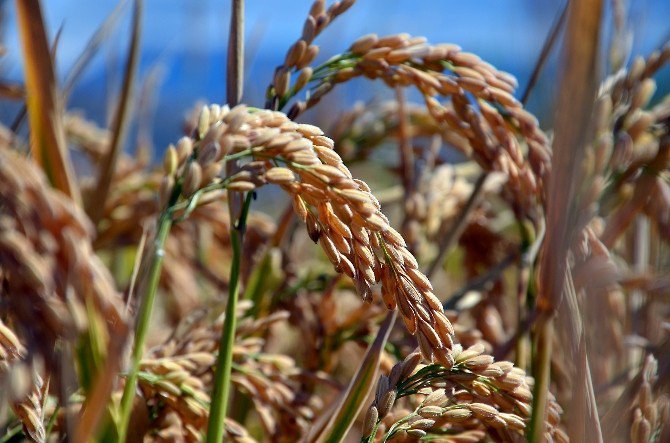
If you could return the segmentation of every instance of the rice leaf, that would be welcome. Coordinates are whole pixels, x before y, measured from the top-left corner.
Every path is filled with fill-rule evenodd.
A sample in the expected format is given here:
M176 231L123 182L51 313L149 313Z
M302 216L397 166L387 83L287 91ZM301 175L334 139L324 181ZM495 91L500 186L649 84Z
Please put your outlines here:
M330 421L309 441L318 442L338 442L342 441L351 427L364 406L365 401L375 385L382 351L389 337L397 316L397 310L388 313L378 331L374 342L370 345L356 374L352 379L347 389L343 394L336 409L332 413Z
M120 100L116 112L111 133L111 143L108 151L101 162L98 180L94 191L87 202L87 213L95 224L103 214L104 204L107 198L118 158L126 141L131 111L131 97L133 90L139 58L143 0L135 0L133 9L132 32L121 91Z
M67 149L62 119L63 112L57 95L53 59L49 49L42 11L38 0L17 0L16 4L19 30L23 53L25 76L26 100L30 124L31 142L31 152L36 161L45 172L51 184L77 202L80 202L80 195Z

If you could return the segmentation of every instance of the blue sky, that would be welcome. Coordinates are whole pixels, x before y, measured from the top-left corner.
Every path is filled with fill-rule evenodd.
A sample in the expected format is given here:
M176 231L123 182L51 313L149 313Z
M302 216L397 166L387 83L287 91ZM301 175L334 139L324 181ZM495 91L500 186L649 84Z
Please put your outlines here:
M359 0L350 11L337 19L317 41L322 47L321 60L342 51L357 37L370 32L385 34L400 32L426 36L432 42L452 42L517 76L523 86L546 35L563 2L554 0L437 0L433 1L407 0ZM224 95L225 73L225 51L228 21L228 0L146 0L143 24L141 78L146 78L149 73L159 74L157 126L154 132L157 144L161 145L179 135L181 115L197 100L221 101ZM246 0L246 24L249 58L246 100L255 105L262 105L262 94L275 66L281 63L286 49L298 36L311 0ZM42 3L51 35L62 25L62 33L58 49L58 71L62 79L90 37L119 2L111 0L49 0ZM99 121L104 120L108 92L106 85L120 83L120 68L127 47L130 6L126 5L124 17L113 36L85 73L73 95L70 105L85 109L87 115ZM667 37L670 30L670 0L633 0L630 21L634 34L632 53L645 55ZM18 49L13 2L0 0L5 10L6 25L1 34L9 53L0 62L0 76L16 79L21 78L21 62ZM356 98L370 99L372 95L383 94L382 89L358 82L342 93L344 104ZM537 92L537 102L544 101L552 94L551 81L544 81ZM12 113L6 109L0 112L0 119L6 121ZM546 76L551 80L551 70Z

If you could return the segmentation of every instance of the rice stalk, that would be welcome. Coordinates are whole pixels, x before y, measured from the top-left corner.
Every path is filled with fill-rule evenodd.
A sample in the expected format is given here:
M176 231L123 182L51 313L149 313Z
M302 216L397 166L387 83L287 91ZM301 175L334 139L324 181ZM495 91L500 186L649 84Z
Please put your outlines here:
M123 394L120 405L118 428L119 441L125 441L134 399L140 362L144 351L144 346L150 322L164 255L163 248L172 223L170 212L162 213L159 220L155 237L149 256L149 264L147 280L142 283L146 286L142 289L143 295L140 301L140 306L136 322L133 347L131 358L131 365L125 382Z
M231 385L230 379L232 370L233 348L236 329L236 310L239 293L240 270L241 260L241 249L244 237L245 226L253 194L253 190L246 197L239 220L231 233L233 253L233 260L231 268L229 295L226 307L226 316L220 340L214 386L212 394L212 402L210 410L207 437L207 442L218 442L223 436L229 393Z
M241 260L241 252L251 200L253 193L248 194L243 204L240 204L241 194L229 189L228 196L229 201L228 205L230 218L236 225L231 224L231 235L233 254L233 260L231 265L229 294L227 302L224 328L221 334L216 375L206 437L208 442L219 442L223 436L231 383L230 379L232 368L232 349L235 335L236 323L236 308L240 292L239 287ZM227 102L231 105L237 105L242 98L243 91L244 71L244 0L234 0L231 4L231 18L229 30L228 53L226 70L227 74L226 88ZM225 166L229 170L238 170L238 165L236 160ZM238 219L237 215L239 206L242 205Z

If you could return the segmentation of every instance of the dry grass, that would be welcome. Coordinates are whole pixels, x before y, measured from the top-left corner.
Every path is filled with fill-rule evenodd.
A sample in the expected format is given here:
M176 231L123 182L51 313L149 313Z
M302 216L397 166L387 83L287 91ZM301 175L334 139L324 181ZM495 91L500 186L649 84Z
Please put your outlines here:
M24 57L32 63L25 85L3 85L2 99L27 99L32 157L21 134L0 127L0 422L4 439L107 441L200 441L218 425L227 441L436 441L451 442L508 441L618 441L655 442L668 440L668 276L670 225L670 99L658 97L655 77L670 59L670 44L607 77L597 74L599 43L591 37L590 54L570 49L579 33L573 25L578 9L569 11L565 84L579 85L579 127L566 110L574 101L562 99L555 127L543 128L517 98L516 79L454 44L428 44L423 37L365 35L317 67L318 38L334 19L345 20L354 1L315 1L300 34L271 79L265 109L234 103L240 94L243 41L236 39L229 69L237 80L228 82L232 105L198 105L185 123L185 136L166 148L159 164L120 152L128 115L133 66L129 62L122 101L112 128L99 128L80 116L57 109L61 99L49 72L41 83L32 78L40 65L51 66L43 46L26 46ZM392 100L329 113L328 130L297 120L338 85L356 78L384 81ZM279 218L262 213L251 198L265 192L286 204ZM137 2L129 61L137 59L141 2ZM225 420L210 419L210 406L223 399L229 403ZM75 179L66 143L84 164ZM447 150L456 150L466 159L455 165L444 160ZM419 90L421 103L406 102L405 87ZM42 32L42 22L22 25L22 33ZM590 31L599 31L601 17L592 16ZM233 18L233 33L239 37L243 23ZM385 171L382 180L367 171ZM231 389L221 395L217 382Z

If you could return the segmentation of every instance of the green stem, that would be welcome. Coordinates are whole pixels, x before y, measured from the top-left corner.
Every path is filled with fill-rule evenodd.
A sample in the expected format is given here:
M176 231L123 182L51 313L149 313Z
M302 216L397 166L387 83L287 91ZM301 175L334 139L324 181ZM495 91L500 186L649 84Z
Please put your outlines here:
M379 427L381 423L381 420L378 420L375 424L372 431L370 435L361 439L361 443L373 443L375 440Z
M237 226L233 226L231 230L231 239L233 254L229 284L229 294L222 333L220 340L217 361L206 439L207 443L220 443L223 439L226 413L231 384L232 354L234 344L236 325L236 312L239 293L239 283L242 254L242 246L246 223L253 192L249 192L246 197Z
M4 443L9 441L21 433L23 426L20 422L19 424L14 427L7 430L7 432L4 436L0 437L0 443Z
M124 442L127 434L128 426L137 384L139 367L145 341L149 326L152 311L160 277L164 254L164 245L172 225L171 211L167 210L161 214L154 244L154 250L150 267L147 284L141 302L136 329L134 346L132 354L131 368L127 376L121 402L120 419L118 427L119 436L118 441Z
M57 418L58 414L60 410L60 406L58 403L55 407L54 411L47 424L46 431L45 429L45 434L48 441L49 435L50 435Z
M356 66L361 57L354 56L350 53L347 52L333 57L321 65L314 68L313 73L307 84L320 82L335 74L338 70ZM289 91L284 96L279 98L278 110L282 110L290 100L298 94L304 87L296 89L294 84ZM291 71L296 73L296 70Z
M536 347L537 355L534 367L535 382L533 396L532 412L527 439L528 443L541 443L544 439L545 419L550 379L550 369L553 334L553 319L550 317L545 319L540 324Z

